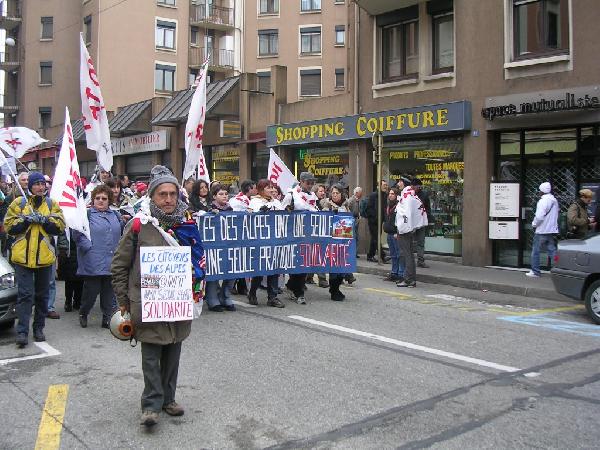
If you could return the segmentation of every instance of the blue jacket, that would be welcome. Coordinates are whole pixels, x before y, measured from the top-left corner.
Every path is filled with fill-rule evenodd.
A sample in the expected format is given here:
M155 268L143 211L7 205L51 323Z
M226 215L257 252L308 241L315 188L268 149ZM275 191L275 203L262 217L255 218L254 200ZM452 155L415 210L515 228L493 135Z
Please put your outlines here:
M107 211L98 211L93 207L88 210L88 216L90 229L91 241L86 238L82 233L75 231L73 233L77 247L77 252L78 266L77 275L82 276L107 276L111 275L111 265L114 253L120 239L122 231L122 224L120 216L117 212L109 210Z

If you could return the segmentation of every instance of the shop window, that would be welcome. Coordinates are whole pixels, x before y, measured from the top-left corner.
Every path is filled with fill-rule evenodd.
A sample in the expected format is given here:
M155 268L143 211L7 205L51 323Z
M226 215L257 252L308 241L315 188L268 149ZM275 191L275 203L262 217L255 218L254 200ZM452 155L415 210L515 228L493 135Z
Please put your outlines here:
M85 44L91 44L92 40L92 17L91 15L84 17L83 26L83 33L85 41Z
M321 0L301 0L301 11L304 12L316 12L321 10Z
M454 25L453 4L453 0L437 0L427 2L427 9L428 13L431 17L432 35L432 73L445 73L454 71Z
M321 69L307 69L303 70L300 70L300 97L307 97L312 96L317 97L321 95Z
M256 73L257 77L257 90L261 92L271 92L271 75L270 71L265 71L263 72L258 72Z
M317 27L305 27L300 29L300 39L301 47L300 51L301 55L306 55L321 54L321 27L319 26Z
M174 66L162 64L155 64L155 91L163 91L169 92L174 91L175 87L175 77L176 67Z
M418 35L419 31L418 20L418 5L405 8L386 14L378 16L376 20L381 38L381 77L383 82L388 82L406 78L415 78L419 70L419 44Z
M52 108L50 107L40 107L39 110L39 127L42 129L47 129L51 127L52 112Z
M41 34L40 38L43 40L52 40L53 38L53 17L41 17Z
M278 29L269 29L267 30L258 30L259 44L259 56L273 56L278 54Z
M177 23L163 20L157 20L156 24L155 37L155 45L157 49L165 49L174 50L176 45L175 43L176 29L176 24Z
M515 60L528 59L540 56L569 53L569 23L568 0L513 0L513 36L514 56Z
M264 15L273 14L277 14L279 11L279 0L259 0L259 14Z
M345 26L343 25L336 25L335 28L335 45L337 46L341 46L345 45Z
M212 173L211 175L213 180L217 180L223 184L230 186L239 186L239 160L240 154L238 146L214 146L210 148Z
M349 167L349 151L347 147L343 146L337 146L335 147L301 148L295 152L294 169L296 176L299 176L301 172L308 171L313 173L318 183L323 184L329 187L338 183L348 187L350 182Z
M335 89L344 89L345 85L345 81L344 70L343 68L336 68L335 71Z
M268 173L268 165L270 157L270 150L265 145L261 143L257 143L254 152L254 156L252 160L252 179L257 180L267 177Z
M53 63L50 61L41 61L40 64L40 76L39 85L52 85L53 80L52 77L52 69Z

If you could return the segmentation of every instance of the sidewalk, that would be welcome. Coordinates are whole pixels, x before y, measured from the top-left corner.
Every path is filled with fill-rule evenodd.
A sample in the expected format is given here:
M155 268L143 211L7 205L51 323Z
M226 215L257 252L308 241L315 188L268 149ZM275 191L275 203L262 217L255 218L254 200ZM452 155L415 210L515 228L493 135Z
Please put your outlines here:
M417 282L440 284L476 290L486 290L494 292L560 301L570 300L555 291L549 273L544 273L541 278L530 278L522 271L493 268L464 266L456 263L426 260L430 268L417 268ZM390 272L391 264L379 264L366 261L366 256L362 255L357 261L357 272L378 275L384 277Z

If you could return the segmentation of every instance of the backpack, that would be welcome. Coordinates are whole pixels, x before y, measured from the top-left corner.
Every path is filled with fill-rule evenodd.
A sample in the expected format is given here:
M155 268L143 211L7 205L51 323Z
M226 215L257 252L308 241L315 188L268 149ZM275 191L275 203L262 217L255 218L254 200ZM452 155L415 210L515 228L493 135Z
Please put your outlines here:
M45 197L45 200L48 207L50 214L52 210L52 201L49 197ZM25 197L21 197L21 202L20 207L22 211L25 208L27 200Z
M362 200L361 198L359 205L359 209L360 217L367 218L368 218L368 198L363 198Z

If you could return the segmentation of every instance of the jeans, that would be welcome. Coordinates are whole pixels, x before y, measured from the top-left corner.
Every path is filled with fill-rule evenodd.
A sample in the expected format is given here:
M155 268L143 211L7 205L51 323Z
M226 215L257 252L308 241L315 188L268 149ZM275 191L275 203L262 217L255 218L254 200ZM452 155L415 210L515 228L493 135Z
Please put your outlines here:
M398 234L398 243L400 250L401 255L401 259L404 263L404 279L407 284L411 284L416 282L416 267L413 252L414 242L413 244L414 232L402 234Z
M206 284L206 292L205 299L207 302L209 307L213 307L218 305L227 306L233 305L233 301L231 298L231 291L236 281L236 279L222 280L219 287L219 281L208 281Z
M275 274L276 275L270 275L266 276L267 284L267 297L269 301L277 297L278 293L278 283L279 275ZM250 293L256 295L257 290L261 283L263 276L253 277L251 281Z
M181 349L181 342L165 345L154 344L143 342L141 343L142 367L144 379L144 388L141 399L141 407L143 411L148 410L156 412L160 412L163 407L175 401L175 397Z
M32 313L32 308L35 304L35 311L32 329L42 331L45 325L45 319L47 314L48 302L48 297L51 274L54 269L53 266L31 269L19 265L15 265L15 273L18 290L16 310L18 318L17 329L18 334L28 334L30 321Z
M48 302L48 311L55 311L56 289L56 263L51 266L52 270L51 275L51 280L49 285Z
M424 254L425 250L425 239L426 235L427 227L423 227L415 230L415 242L417 257L417 264L424 264L425 262Z
M552 265L556 251L556 245L555 236L552 234L538 234L534 234L532 247L531 260L531 271L537 275L541 275L540 268L540 250L544 244L545 245L550 262Z
M87 316L90 312L96 302L96 298L100 295L100 305L104 322L109 321L116 308L116 301L111 282L111 276L91 276L84 279L82 294L82 300L79 314L82 316Z
M389 255L391 258L391 264L392 266L390 274L397 277L403 277L405 268L403 259L401 256L399 244L397 239L393 235L387 234L387 240L389 251Z

